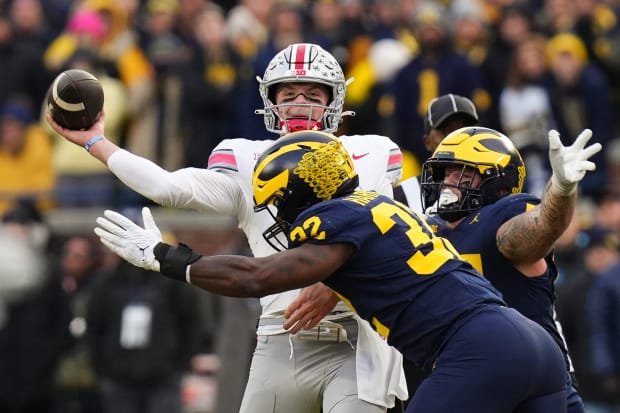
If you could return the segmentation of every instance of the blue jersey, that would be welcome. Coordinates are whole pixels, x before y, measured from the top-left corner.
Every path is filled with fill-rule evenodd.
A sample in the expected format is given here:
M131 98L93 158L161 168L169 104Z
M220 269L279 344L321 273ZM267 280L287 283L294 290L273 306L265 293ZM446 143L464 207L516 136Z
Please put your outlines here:
M401 204L377 193L360 191L342 198L316 204L300 214L292 225L290 233L290 247L294 248L304 242L320 244L350 243L357 251L338 271L323 281L372 326L407 358L422 365L433 361L446 338L478 310L490 306L506 306L497 290L469 264L461 259L449 241L434 235L422 216L416 214Z
M437 217L429 218L428 222L438 235L449 239L463 258L467 260L493 284L502 294L508 305L514 308L527 317L541 325L554 339L564 353L567 364L569 364L566 346L555 321L554 304L556 298L554 284L557 277L557 270L550 255L546 258L548 271L534 278L525 276L506 259L497 248L496 235L499 227L508 220L539 204L540 199L529 194L516 194L504 197L492 204L482 207L463 219L454 229L448 228L443 220Z

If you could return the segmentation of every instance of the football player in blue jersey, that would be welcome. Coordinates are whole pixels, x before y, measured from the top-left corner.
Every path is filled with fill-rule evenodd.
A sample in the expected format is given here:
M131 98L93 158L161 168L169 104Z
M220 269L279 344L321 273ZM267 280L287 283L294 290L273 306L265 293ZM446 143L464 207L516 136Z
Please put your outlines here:
M435 235L423 216L379 193L358 191L358 178L348 153L334 136L321 132L305 131L290 134L276 141L258 159L253 174L255 210L273 216L274 224L262 234L270 244L283 251L267 257L225 256L200 256L183 244L172 246L164 243L148 208L143 209L144 229L117 212L107 210L97 221L95 232L107 247L133 264L222 295L241 296L262 296L322 281L331 288L360 316L372 324L377 332L406 357L421 365L432 365L432 372L420 387L407 407L407 412L545 413L566 411L566 387L564 358L559 348L543 328L506 305L499 292L466 261L462 259L449 241ZM366 366L364 373L373 378L373 366ZM332 334L328 327L316 334Z
M572 368L565 343L555 317L554 305L555 299L554 283L558 273L553 261L552 251L555 242L568 226L576 204L578 183L587 172L595 169L595 164L588 159L602 148L598 143L585 147L592 135L591 130L584 130L569 147L564 147L556 131L549 131L550 161L554 173L541 199L522 192L526 171L522 158L508 137L495 130L475 126L458 129L446 136L423 166L421 185L424 207L432 209L434 214L428 222L438 235L449 239L461 256L467 260L501 292L507 304L543 327L553 338L564 354L567 371L568 413L582 413L584 409L582 401L572 382Z

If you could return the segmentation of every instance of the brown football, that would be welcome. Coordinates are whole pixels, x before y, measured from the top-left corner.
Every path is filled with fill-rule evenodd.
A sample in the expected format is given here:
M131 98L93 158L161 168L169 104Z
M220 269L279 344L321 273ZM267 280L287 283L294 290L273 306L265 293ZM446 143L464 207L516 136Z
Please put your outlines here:
M57 123L65 128L73 130L85 130L91 127L97 119L102 110L104 101L104 93L101 85L97 78L87 71L76 69L72 69L61 72L55 79L49 89L47 99L48 103L48 107L52 117Z

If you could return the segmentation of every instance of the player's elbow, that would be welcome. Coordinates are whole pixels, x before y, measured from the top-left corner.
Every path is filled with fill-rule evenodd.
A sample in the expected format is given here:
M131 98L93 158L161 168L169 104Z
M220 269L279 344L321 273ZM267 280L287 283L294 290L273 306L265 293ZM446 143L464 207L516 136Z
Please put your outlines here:
M141 194L159 205L167 207L173 207L182 208L187 206L184 200L188 199L188 197L183 189L171 182L167 182L163 180L156 185L152 185L146 192Z

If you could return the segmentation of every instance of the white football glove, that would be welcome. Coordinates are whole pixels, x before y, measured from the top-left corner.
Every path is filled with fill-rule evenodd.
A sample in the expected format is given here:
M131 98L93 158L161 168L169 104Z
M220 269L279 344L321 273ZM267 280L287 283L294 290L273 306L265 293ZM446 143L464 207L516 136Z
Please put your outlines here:
M104 210L104 217L99 217L95 220L100 227L95 227L94 232L105 246L125 260L134 265L152 271L160 272L160 264L154 254L154 249L157 244L162 242L162 235L156 224L148 207L142 208L142 216L144 224L144 229L121 214L111 210Z
M585 146L592 136L592 131L589 129L584 129L577 137L571 146L565 147L561 142L559 133L555 130L550 130L548 134L549 144L549 157L552 169L551 186L555 193L564 196L572 194L576 189L578 184L583 178L587 171L594 171L596 168L596 164L588 159L601 150L603 146L599 143L594 143L586 148Z

